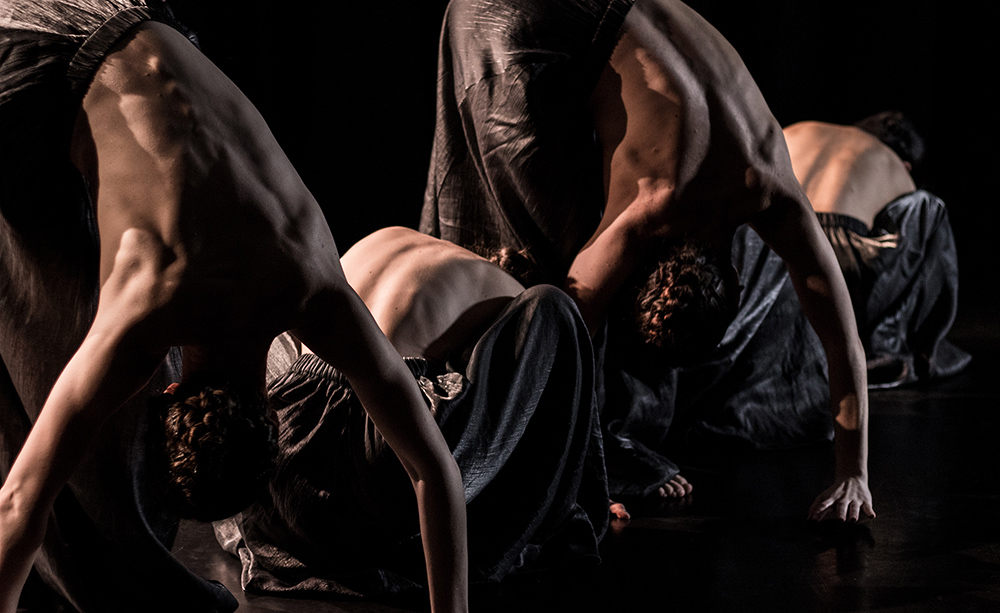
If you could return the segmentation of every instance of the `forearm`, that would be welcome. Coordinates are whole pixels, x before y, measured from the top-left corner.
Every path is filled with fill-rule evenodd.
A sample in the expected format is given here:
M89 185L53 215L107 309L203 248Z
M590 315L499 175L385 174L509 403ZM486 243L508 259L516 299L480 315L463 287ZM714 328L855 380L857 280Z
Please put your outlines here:
M443 472L434 478L421 479L414 482L419 514L422 541L427 569L432 611L436 613L468 611L468 569L466 535L466 515L464 493L460 474L454 459L449 456L450 462L445 463Z
M43 540L48 512L39 512L21 496L11 491L6 485L0 491L0 613L12 613L16 610L21 589L30 571L37 551L41 545Z
M94 436L93 430L78 422L73 428L73 420L54 419L56 410L47 404L15 461L7 478L0 490L0 613L13 612L16 608L19 593L29 573L38 549L42 544L48 519L55 498L67 480Z
M781 203L754 224L754 228L785 261L802 308L821 341L827 358L829 378L831 410L835 421L835 439L838 476L867 476L867 432L868 412L867 375L864 349L858 335L849 293L834 254L808 203L790 199Z
M0 594L3 607L0 613L11 611L44 537L46 525L54 501L96 438L105 419L111 414L145 382L163 357L161 353L132 352L115 337L110 339L92 330L55 383L0 491Z
M825 350L828 366L831 410L834 418L836 465L837 477L867 476L867 441L868 419L867 375L864 350L857 333L849 295L839 269L820 266L817 273L804 278L796 287L805 312L817 333Z
M296 331L296 335L320 357L344 373L365 409L409 475L416 493L432 606L435 612L466 611L468 606L467 546L464 489L460 473L444 438L411 373L389 342L379 330L359 298L345 294L346 300L329 302L333 309L329 315L320 310L319 322L333 321L346 322L338 342L330 342L331 336L325 331L328 326L305 327ZM350 307L347 311L337 309L338 305Z
M409 370L399 361L394 360L391 367L387 364L380 374L385 377L380 390L385 396L372 396L368 389L362 399L383 435L396 453L411 479L416 495L432 608L435 613L468 611L468 578L466 512L463 482L459 469ZM408 410L385 416L383 407L408 407Z

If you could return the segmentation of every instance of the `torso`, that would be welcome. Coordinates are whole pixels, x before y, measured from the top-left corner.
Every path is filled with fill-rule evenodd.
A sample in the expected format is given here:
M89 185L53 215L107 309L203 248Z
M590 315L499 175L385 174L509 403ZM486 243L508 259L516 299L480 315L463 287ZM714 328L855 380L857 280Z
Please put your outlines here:
M814 209L818 212L838 213L860 219L870 228L878 212L889 202L916 189L908 170L896 154L874 136L857 128L810 121L798 123L788 127L784 131L796 177L803 186Z
M272 136L263 119L241 92L179 33L164 24L148 22L107 57L86 96L74 141L74 160L92 186L101 240L102 302L122 296L122 317L148 318L150 325L164 331L163 344L181 345L219 338L271 337L294 326L296 318L312 293L343 282L333 238L321 211Z
M665 235L707 240L730 235L737 225L750 221L767 208L775 191L801 191L789 170L781 130L737 53L720 34L687 6L667 0L638 0L626 20L625 33L594 96L595 122L605 153L607 204L602 226L607 226L624 211L643 203ZM620 86L620 94L601 90Z
M405 228L392 227L380 230L361 240L344 254L342 262L347 279L368 307L380 327L401 355L445 360L453 351L462 351L477 339L508 301L524 290L520 284L497 266L461 247Z

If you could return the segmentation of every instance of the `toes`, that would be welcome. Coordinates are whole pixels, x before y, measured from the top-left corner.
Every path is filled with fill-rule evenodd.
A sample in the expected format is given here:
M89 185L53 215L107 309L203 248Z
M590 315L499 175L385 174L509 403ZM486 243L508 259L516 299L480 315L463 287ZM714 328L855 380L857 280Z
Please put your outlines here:
M615 517L619 519L626 520L630 519L630 515L625 506L621 503L614 502L612 501L610 505L610 511Z

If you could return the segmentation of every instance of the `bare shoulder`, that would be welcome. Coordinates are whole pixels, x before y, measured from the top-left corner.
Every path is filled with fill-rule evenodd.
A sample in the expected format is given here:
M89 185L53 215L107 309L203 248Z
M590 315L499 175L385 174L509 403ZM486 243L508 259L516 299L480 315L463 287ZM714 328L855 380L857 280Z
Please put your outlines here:
M783 133L790 146L792 142L804 142L816 139L829 132L835 126L832 124L811 120L804 120L789 125L783 128Z

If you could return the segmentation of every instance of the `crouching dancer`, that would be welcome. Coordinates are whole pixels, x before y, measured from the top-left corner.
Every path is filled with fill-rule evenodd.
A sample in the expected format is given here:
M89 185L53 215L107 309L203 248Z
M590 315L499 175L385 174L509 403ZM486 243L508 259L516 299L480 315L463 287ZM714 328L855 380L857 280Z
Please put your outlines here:
M387 444L396 452L414 488L432 607L436 612L467 609L465 506L458 469L413 377L343 275L333 237L321 211L248 99L174 27L161 2L71 0L43 3L8 0L0 4L4 44L0 117L7 127L42 107L61 113L36 118L51 148L23 151L29 164L11 154L5 141L2 199L3 362L33 424L0 489L0 612L14 613L22 586L44 542L43 575L80 608L95 611L142 610L224 610L236 607L222 595L185 602L167 591L136 604L88 593L84 581L88 541L47 541L47 528L71 533L77 526L59 522L65 496L49 519L62 489L101 434L103 422L146 386L174 347L183 347L183 404L227 406L236 416L230 432L250 431L261 416L266 358L272 338L288 330L343 373ZM37 173L39 160L53 165L45 170L86 191L41 192L56 199L34 198L17 173ZM84 504L106 542L117 526L99 522L115 514L79 485L67 505ZM30 371L45 360L46 343L73 354L53 383ZM59 310L44 293L52 274L74 278L76 295ZM222 447L268 449L267 436L219 434ZM226 487L215 510L225 516L249 501ZM207 519L200 506L215 487L189 489L193 515ZM87 273L96 271L100 297L91 323ZM96 217L100 254L87 252L88 236L87 220ZM39 229L48 223L82 246L75 254L55 236ZM181 439L188 424L211 421L194 417L171 419ZM259 481L260 463L234 462L254 472L244 483ZM185 468L183 457L170 457L170 464ZM51 68L46 74L32 74L33 67ZM89 198L93 210L75 205Z
M612 494L682 496L692 488L677 478L677 467L662 455L676 408L668 396L675 372L668 366L709 360L741 306L732 261L733 237L745 223L784 261L797 296L826 353L836 465L833 485L819 494L811 518L874 516L868 483L866 370L848 293L834 255L793 172L780 127L735 49L707 22L679 0L552 0L548 2L452 0L446 13L440 47L437 127L421 223L422 231L468 247L478 244L524 250L540 277L561 286L574 298L598 345L604 335L602 417ZM662 366L640 358L648 345L656 348ZM615 307L639 295L632 317ZM636 327L647 337L637 344Z
M849 289L859 331L867 355L869 387L889 387L958 373L972 358L945 338L958 310L958 257L946 205L935 195L917 187L913 177L918 176L924 153L923 139L903 113L888 111L868 117L852 126L812 121L799 122L784 129L795 175L801 182L836 255Z
M542 284L526 290L499 267L461 247L405 228L385 228L365 238L343 255L344 272L391 342L405 358L463 474L467 501L470 581L496 582L515 570L595 563L608 519L608 495L594 391L594 361L588 331L573 301L558 288ZM271 366L291 356L268 389L279 417L279 460L266 498L215 527L221 544L241 559L246 590L271 593L303 591L371 595L394 593L411 586L420 569L414 546L420 527L411 519L414 501L399 462L388 453L382 436L363 411L352 388L340 373L308 353L272 351Z

